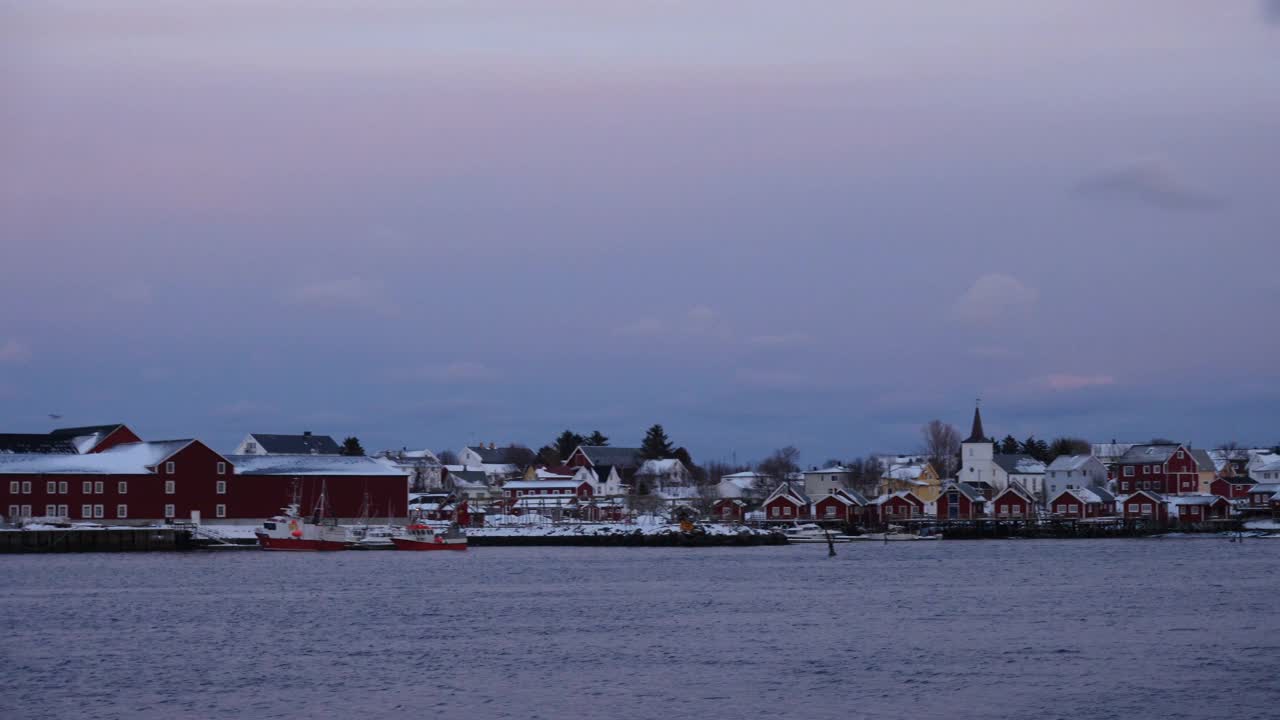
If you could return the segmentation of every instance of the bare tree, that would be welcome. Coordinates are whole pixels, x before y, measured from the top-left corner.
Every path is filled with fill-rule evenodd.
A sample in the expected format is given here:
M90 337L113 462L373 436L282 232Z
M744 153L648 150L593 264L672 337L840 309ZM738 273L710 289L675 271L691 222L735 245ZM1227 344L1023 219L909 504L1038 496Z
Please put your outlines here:
M793 446L786 446L775 451L764 460L759 463L757 470L762 474L767 476L776 482L780 482L799 470L798 461L800 454L797 448Z
M443 465L459 465L459 459L457 455L454 451L447 449L443 449L437 455L439 462Z
M923 451L928 457L929 461L942 477L952 477L954 472L961 447L961 436L955 427L935 418L922 427Z

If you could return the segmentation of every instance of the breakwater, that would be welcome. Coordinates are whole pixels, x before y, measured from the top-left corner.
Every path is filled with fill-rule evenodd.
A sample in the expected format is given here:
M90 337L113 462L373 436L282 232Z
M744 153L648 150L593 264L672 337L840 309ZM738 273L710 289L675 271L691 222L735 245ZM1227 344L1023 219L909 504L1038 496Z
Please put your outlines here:
M59 553L171 551L192 549L192 532L186 529L156 528L94 528L83 529L0 530L0 553Z

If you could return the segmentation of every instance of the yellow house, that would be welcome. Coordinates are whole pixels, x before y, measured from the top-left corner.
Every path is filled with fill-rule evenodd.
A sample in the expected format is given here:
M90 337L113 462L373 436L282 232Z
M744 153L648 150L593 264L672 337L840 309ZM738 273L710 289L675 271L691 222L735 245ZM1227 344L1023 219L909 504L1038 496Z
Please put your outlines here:
M927 504L936 501L941 492L942 482L937 472L929 462L923 463L895 465L884 472L877 486L877 495L886 495L902 491L910 491Z

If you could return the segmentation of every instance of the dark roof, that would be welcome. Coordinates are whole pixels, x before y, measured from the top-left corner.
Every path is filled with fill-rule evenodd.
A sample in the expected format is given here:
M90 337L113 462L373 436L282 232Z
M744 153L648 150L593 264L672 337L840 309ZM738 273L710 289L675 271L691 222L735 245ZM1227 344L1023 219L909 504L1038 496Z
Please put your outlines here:
M124 425L120 423L95 426L89 426L55 429L49 433L50 437L70 440L71 438L99 434L104 438L112 432Z
M1216 472L1216 464L1209 454L1207 450L1199 448L1193 448L1188 450L1197 463L1199 471L1204 472Z
M632 448L605 446L591 446L583 445L578 448L584 453L593 466L602 465L618 465L620 470L625 469L635 469L642 463L641 450L637 448Z
M1085 489L1087 489L1095 494L1104 502L1114 502L1116 499L1115 495L1108 490L1104 488L1096 486L1093 486Z
M1154 463L1162 463L1168 460L1181 445L1177 444L1141 444L1132 446L1119 460L1118 465L1130 465Z
M1044 464L1027 454L997 454L993 456L993 461L1008 474L1033 474L1042 473L1046 470ZM1019 466L1025 463L1031 463L1039 465L1039 470L1034 469L1034 466L1029 468L1025 466L1021 468Z
M341 449L331 436L325 435L301 434L294 435L278 434L266 434L252 433L252 436L265 452L272 454L304 454L337 455L341 454Z
M941 493L944 494L951 489L955 489L972 501L981 502L986 502L986 498L974 488L967 483L963 482L951 482L942 488Z
M975 408L971 432L969 438L963 441L966 443L975 443L990 442L985 436L979 408Z
M56 438L51 434L28 434L6 433L0 435L0 453L11 454L78 454L76 447L71 443L70 438Z
M448 478L456 478L473 484L488 485L488 478L486 474L483 470L462 470L460 471L448 471Z
M468 449L480 456L482 464L507 464L525 467L532 465L536 458L536 454L528 448L522 447L498 447L490 448L483 446L468 446Z

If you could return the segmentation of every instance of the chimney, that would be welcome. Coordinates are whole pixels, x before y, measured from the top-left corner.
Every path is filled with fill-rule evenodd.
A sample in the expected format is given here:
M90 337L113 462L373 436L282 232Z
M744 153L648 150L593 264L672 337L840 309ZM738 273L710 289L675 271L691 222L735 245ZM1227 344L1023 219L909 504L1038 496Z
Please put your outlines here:
M303 436L306 437L310 437L312 434L312 432L308 430L309 431L303 431Z
M491 450L496 449L495 443L494 442L490 442L489 445L489 449Z

